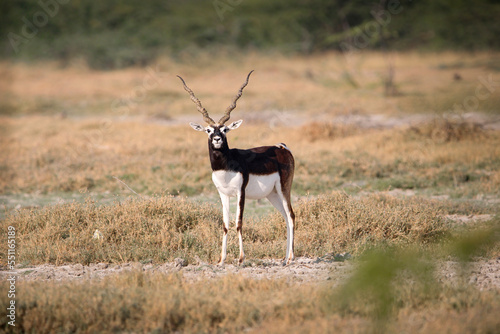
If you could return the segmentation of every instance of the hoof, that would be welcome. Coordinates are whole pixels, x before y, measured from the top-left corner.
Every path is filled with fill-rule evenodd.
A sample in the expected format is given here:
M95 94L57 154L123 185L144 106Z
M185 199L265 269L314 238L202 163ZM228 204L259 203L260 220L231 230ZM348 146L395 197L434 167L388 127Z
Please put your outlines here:
M240 256L239 261L238 259L238 264L241 266L243 264L245 257L246 256Z

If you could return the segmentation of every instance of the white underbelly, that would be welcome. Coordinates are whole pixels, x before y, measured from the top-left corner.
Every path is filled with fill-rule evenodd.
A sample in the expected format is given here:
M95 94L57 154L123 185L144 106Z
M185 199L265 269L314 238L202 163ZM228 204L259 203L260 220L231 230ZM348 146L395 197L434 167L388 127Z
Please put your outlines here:
M258 175L250 174L248 183L245 190L245 197L251 199L258 199L267 197L275 188L276 185L279 184L279 175L277 172L269 175ZM232 197L236 197L240 191L243 181L242 173L222 171L216 171L212 173L212 179L219 192L221 192L227 196Z
M269 175L254 175L250 174L248 183L245 192L246 198L254 199L258 199L266 197L274 190L277 183L279 183L279 175L277 172Z

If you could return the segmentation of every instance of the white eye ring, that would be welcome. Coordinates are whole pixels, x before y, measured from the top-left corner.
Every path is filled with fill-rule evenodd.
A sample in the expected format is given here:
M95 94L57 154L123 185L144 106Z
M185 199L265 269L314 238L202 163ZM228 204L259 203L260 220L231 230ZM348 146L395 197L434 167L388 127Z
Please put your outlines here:
M228 128L224 126L224 127L221 128L221 131L224 133L226 133L228 129Z

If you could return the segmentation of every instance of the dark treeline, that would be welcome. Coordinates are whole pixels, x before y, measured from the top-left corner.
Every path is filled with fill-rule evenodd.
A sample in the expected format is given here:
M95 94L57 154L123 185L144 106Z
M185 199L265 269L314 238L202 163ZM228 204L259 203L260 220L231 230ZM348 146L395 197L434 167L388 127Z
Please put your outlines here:
M201 49L270 50L288 53L308 53L329 50L390 49L395 50L420 49L440 50L447 49L471 50L500 49L500 4L499 0L383 0L379 1L359 0L179 0L108 0L104 1L84 0L6 0L0 2L0 31L2 38L0 56L22 59L57 59L64 62L76 57L84 57L93 68L115 68L149 63L160 53L168 53L174 56L186 51L195 53Z

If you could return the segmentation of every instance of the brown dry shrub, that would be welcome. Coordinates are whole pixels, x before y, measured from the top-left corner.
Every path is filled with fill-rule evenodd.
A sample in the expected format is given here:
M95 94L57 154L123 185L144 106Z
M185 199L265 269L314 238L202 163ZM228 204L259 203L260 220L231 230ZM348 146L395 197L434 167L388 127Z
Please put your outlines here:
M431 121L410 127L407 131L411 134L420 137L431 139L436 142L441 143L453 141L459 141L467 139L472 139L485 138L486 132L480 124L463 120L455 120L444 118L436 118Z
M303 137L310 142L314 142L320 140L332 140L347 137L355 134L359 132L359 130L356 126L341 124L337 124L329 122L314 122L303 125L300 129L300 132Z

